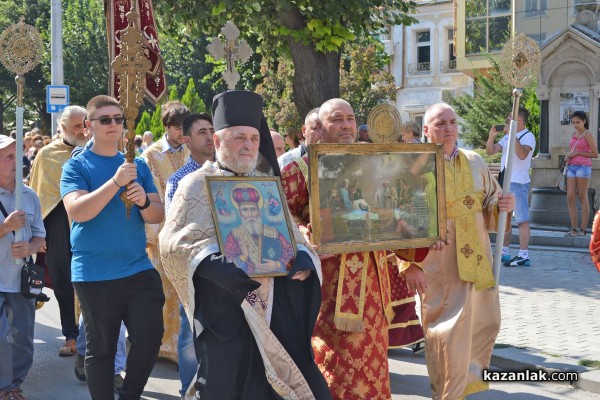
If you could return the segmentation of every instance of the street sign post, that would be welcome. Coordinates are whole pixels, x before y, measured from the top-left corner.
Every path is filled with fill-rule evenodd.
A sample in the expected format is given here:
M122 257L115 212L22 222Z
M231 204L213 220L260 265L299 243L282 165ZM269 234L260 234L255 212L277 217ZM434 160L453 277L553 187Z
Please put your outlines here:
M69 86L65 85L47 85L47 95L46 99L47 103L47 113L57 113L61 111L69 105Z

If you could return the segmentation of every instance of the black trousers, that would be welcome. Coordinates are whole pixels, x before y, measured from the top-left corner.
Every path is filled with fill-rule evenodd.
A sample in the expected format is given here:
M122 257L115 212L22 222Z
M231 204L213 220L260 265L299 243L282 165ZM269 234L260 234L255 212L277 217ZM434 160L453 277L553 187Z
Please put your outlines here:
M85 324L87 345L85 363L88 388L93 400L113 400L114 364L121 319L127 328L130 347L127 360L126 375L120 395L120 400L140 399L151 372L157 359L164 330L162 312L165 300L160 277L156 270L150 269L131 276L115 280L91 282L74 282L73 285L80 301Z
M207 328L194 340L196 355L199 362L198 377L195 387L198 391L196 398L210 400L276 400L281 399L275 393L266 379L265 368L260 353L248 324L244 322L236 335L224 341Z
M76 339L78 335L78 324L75 318L74 292L71 280L71 260L72 256L70 244L70 231L67 214L62 201L44 218L44 224L46 231L46 238L47 250L45 256L45 260L50 276L54 293L59 306L62 332L66 339Z

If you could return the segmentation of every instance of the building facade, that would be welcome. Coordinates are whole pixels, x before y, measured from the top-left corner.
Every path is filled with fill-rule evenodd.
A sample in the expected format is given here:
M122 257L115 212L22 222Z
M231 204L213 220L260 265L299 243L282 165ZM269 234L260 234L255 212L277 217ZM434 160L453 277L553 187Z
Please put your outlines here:
M471 78L457 69L454 47L454 16L452 0L416 0L417 6L414 16L419 22L408 27L396 26L392 28L388 40L383 40L391 57L390 72L396 78L397 87L396 106L400 113L403 121L413 119L422 127L422 118L427 108L432 104L447 100L448 96L452 96L464 91L473 92L473 82Z

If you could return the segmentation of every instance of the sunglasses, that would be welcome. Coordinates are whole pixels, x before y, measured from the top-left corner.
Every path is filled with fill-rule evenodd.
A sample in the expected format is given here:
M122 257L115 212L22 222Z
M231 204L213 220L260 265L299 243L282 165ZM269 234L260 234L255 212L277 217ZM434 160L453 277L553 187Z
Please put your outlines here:
M99 121L101 125L110 125L114 119L115 124L119 125L124 123L125 119L122 115L117 117L103 117L91 119L88 120L93 121L97 120Z

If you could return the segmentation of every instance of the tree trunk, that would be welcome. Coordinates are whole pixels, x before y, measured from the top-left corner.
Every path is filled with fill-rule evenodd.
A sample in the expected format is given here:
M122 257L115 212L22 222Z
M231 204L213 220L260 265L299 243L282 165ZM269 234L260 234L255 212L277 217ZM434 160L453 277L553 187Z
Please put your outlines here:
M339 65L341 56L341 52L334 53L332 52L326 53L318 52L313 48L308 46L304 46L296 42L292 43L290 41L289 45L294 65L294 79L293 84L294 102L302 118L312 109L319 106L329 99L339 97L340 93L339 84Z
M328 99L339 97L339 71L341 55L341 51L324 53L316 50L312 44L305 45L289 37L288 42L294 67L294 75L293 88L294 102L302 118L312 109L319 106ZM297 8L293 6L279 11L279 19L284 26L296 30L301 29L306 25L306 21Z

